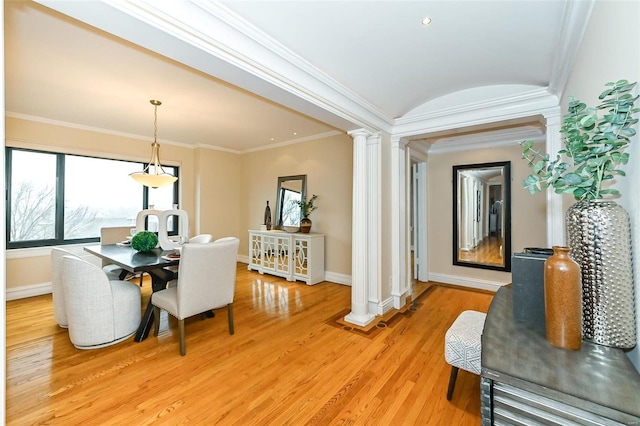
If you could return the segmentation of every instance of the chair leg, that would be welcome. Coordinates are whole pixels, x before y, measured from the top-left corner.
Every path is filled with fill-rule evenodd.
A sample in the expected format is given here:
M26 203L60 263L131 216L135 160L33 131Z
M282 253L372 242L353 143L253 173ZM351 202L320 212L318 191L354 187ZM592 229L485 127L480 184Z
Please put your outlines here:
M141 272L140 275L140 279L139 286L142 287L143 285L144 272Z
M159 333L160 317L160 315L161 309L154 305L153 307L154 317L154 336L157 337Z
M229 331L230 335L233 335L234 333L233 312L233 304L231 303L229 304L228 305L228 313Z
M451 400L453 393L458 372L458 367L456 367L452 366L448 388L447 395L447 400Z
M185 332L185 330L184 319L179 319L178 322L179 331L180 343L180 353L183 357L186 353Z

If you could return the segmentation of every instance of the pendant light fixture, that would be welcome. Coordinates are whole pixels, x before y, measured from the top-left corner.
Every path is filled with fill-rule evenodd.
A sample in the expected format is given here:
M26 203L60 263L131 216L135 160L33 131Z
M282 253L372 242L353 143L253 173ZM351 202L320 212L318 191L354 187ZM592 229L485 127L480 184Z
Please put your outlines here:
M151 146L152 148L151 158L148 165L144 168L142 172L135 172L130 174L136 181L145 186L156 188L172 184L179 178L166 172L161 165L159 157L159 149L160 145L157 142L157 109L161 102L157 100L150 100L150 102L154 107L154 140ZM149 170L153 165L153 173Z

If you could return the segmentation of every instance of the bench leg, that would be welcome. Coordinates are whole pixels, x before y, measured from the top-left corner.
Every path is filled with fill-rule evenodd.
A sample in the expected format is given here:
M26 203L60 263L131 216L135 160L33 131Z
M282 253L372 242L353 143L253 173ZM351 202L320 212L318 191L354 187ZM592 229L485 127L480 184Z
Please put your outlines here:
M458 367L452 366L448 388L447 395L447 400L451 400L453 393L458 372Z

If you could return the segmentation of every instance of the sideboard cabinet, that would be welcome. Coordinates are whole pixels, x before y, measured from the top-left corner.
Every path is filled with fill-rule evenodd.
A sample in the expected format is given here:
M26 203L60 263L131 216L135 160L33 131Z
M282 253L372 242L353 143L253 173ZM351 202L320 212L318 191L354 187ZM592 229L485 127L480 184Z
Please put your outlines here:
M584 341L580 350L566 350L552 346L545 338L544 330L514 320L511 287L502 287L495 295L487 315L482 336L481 411L483 425L633 425L640 425L640 376L622 349L607 347Z
M324 235L315 233L289 233L282 231L267 231L249 230L249 262L248 269L256 271L262 274L269 274L282 277L290 281L300 280L309 285L316 284L324 280Z

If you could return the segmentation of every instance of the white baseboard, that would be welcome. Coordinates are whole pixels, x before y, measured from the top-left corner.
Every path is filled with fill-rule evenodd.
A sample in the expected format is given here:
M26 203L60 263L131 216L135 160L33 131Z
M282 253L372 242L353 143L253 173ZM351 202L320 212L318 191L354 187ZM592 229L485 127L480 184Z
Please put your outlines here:
M52 293L52 285L50 281L45 283L37 284L6 289L6 299L7 301L20 299L42 295Z
M351 276L349 275L342 274L326 271L325 270L324 279L325 281L329 281L335 283L344 285L351 286ZM237 261L241 263L249 264L249 257L244 255L237 255Z
M390 297L378 304L378 308L377 315L384 315L394 309L393 297Z
M330 282L344 285L351 286L352 283L351 276L327 271L325 271L325 281L330 281Z
M429 281L433 281L448 284L490 291L495 292L501 287L510 283L498 282L466 277L455 276L435 273L429 273Z

